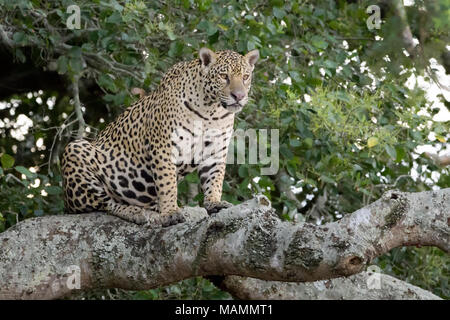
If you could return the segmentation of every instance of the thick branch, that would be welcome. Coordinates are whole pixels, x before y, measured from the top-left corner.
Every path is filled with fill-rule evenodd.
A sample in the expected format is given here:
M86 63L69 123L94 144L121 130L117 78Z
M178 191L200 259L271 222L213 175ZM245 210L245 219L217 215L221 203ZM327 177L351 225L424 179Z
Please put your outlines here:
M444 167L450 165L450 154L446 155L439 156L439 155L426 152L425 151L425 155L429 158L430 158L434 161L436 165Z
M270 281L266 281L252 278L247 278L236 276L227 276L220 285L222 289L229 292L236 298L250 300L413 300L442 300L439 297L425 290L385 274L369 272L363 272L351 276L313 282L299 283Z
M405 8L402 0L395 0L391 2L391 4L395 13L399 18L401 22L401 28L400 35L404 45L408 53L414 57L416 56L417 52L412 33L409 25Z
M379 200L338 221L319 226L312 224L294 224L279 220L266 198L260 196L247 202L222 211L209 219L204 209L187 207L184 211L190 221L163 229L147 229L111 216L96 214L50 216L25 220L0 235L0 298L57 298L70 293L70 288L65 285L71 274L66 272L71 265L81 269L81 289L103 288L146 289L157 287L195 276L220 275L237 275L268 280L301 282L327 279L359 273L374 258L395 247L409 245L434 245L448 252L450 248L450 189L416 193L388 192Z

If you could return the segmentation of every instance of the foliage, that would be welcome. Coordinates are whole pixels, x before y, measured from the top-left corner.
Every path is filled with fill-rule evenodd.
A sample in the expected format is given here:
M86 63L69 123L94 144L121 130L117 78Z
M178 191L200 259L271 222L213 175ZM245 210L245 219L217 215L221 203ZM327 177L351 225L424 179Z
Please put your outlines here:
M210 281L200 277L193 278L190 278L171 285L155 289L139 291L128 291L120 289L106 290L95 290L70 297L70 299L92 299L113 300L122 299L145 300L183 300L187 299L191 300L206 300L210 299L219 300L228 300L232 298L228 293L221 291L214 286Z
M381 267L383 271L403 280L416 285L426 290L431 291L445 299L450 299L449 274L449 266L448 257L446 257L446 253L436 248L408 248L404 247L391 250L391 252L382 257L377 258L375 263Z
M230 49L243 53L258 47L262 59L255 70L251 101L236 119L236 129L280 129L280 172L274 176L260 176L261 164L228 165L224 185L224 199L237 203L259 192L267 195L284 218L322 223L335 220L379 198L385 190L395 188L410 192L450 187L449 169L437 166L420 152L417 146L430 145L448 153L449 121L437 121L438 107L419 86L405 86L406 81L420 77L429 82L440 82L430 60L448 67L449 1L415 1L414 5L406 7L407 21L403 21L389 2L380 2L383 22L380 29L368 30L366 9L374 1L283 1L279 0L253 1L174 0L170 1L76 1L81 9L81 29L67 29L66 22L71 15L66 9L73 1L0 0L0 43L12 53L10 61L17 68L25 63L56 78L61 85L56 87L44 82L39 89L32 92L17 90L0 98L6 102L0 105L0 150L3 169L0 173L0 231L27 217L62 212L58 156L66 143L73 137L79 122L74 112L71 82L80 75L80 97L87 126L85 134L89 139L138 97L131 95L132 87L153 90L165 71L177 61L195 58L200 46L208 46L215 50ZM384 271L448 298L448 256L435 250L399 249L377 260ZM216 292L208 296L209 285L196 278L185 282L177 289L161 289L131 295L132 298L217 297ZM199 181L195 173L179 184L179 197L184 204L195 205L202 202L202 194L191 185ZM416 56L406 52L400 36L406 24L419 42L420 51ZM24 115L33 123L21 137L18 126ZM442 110L449 107L441 94Z
M1 158L2 168L0 166L0 232L4 231L6 227L13 225L20 220L32 217L38 217L47 214L63 214L63 202L61 196L62 190L57 179L51 179L48 175L34 173L22 166L17 166L13 167L14 158L4 153ZM17 178L15 174L19 174L21 179ZM9 162L4 159L11 159Z

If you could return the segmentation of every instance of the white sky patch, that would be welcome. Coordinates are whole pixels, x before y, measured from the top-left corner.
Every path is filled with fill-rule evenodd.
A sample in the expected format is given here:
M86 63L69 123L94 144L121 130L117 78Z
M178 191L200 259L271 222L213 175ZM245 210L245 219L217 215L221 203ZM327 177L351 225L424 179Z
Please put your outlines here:
M304 94L304 98L305 102L310 102L311 100L311 96L307 94Z
M291 189L294 194L298 194L302 192L304 190L302 189L304 188L300 187L291 186Z
M442 65L438 64L434 58L430 60L430 64L433 69L435 69L436 76L439 81L443 86L441 87L436 83L432 80L428 81L422 76L416 76L413 74L409 77L405 84L409 89L413 89L416 85L420 88L426 92L425 95L427 100L435 107L439 109L438 113L434 115L433 120L436 121L450 121L450 113L438 96L438 95L442 95L446 101L450 101L450 88L443 87L450 85L450 75L446 75L445 70Z
M326 73L325 74L325 69L321 67L320 69L319 67L319 71L322 76L323 77L324 77Z
M56 100L56 97L51 97L47 99L46 103L50 110L52 109L55 104Z
M41 148L43 146L43 142L44 142L43 138L39 138L36 142L36 146L37 148Z
M344 49L346 50L349 49L349 46L347 41L345 40L343 40L342 44Z
M284 79L282 83L284 84L291 85L292 83L292 81L290 77L286 77L288 78Z
M435 59L430 59L430 64L433 69L438 80L439 84L431 80L427 80L422 76L417 76L413 74L409 77L405 84L409 89L413 89L416 86L425 91L425 97L433 107L438 108L439 112L433 116L433 121L441 121L443 122L450 121L450 112L438 96L442 95L446 101L450 101L450 88L446 87L450 82L450 75L446 75L445 70L442 65L438 64ZM439 144L438 146L426 145L418 146L415 150L416 153L421 154L425 152L442 156L449 154L450 143L446 143L447 148L442 148ZM416 180L419 176L415 161L410 174ZM439 179L439 173L432 175L433 180L429 179L425 182L432 184ZM427 138L431 142L435 141L436 137L434 133L430 133ZM418 114L423 115L428 115L430 114L424 109L418 112Z
M13 125L13 129L10 130L11 136L17 140L22 141L25 139L25 135L28 134L28 130L33 126L33 121L25 115L24 114L20 114L17 118L17 119Z
M39 187L41 181L39 180L41 179L36 178L38 179L35 179L33 183L32 183L29 185L33 188L35 188Z

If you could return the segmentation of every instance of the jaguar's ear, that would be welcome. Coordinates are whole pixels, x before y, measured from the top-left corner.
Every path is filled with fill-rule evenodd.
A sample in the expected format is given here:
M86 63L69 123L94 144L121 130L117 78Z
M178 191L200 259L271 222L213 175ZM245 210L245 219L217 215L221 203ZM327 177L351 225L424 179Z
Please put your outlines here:
M211 50L207 48L203 47L204 48L201 48L199 52L199 56L204 67L208 67L209 66L216 61L216 54Z
M259 58L259 51L256 49L254 49L246 54L245 57L249 64L253 67L254 67Z

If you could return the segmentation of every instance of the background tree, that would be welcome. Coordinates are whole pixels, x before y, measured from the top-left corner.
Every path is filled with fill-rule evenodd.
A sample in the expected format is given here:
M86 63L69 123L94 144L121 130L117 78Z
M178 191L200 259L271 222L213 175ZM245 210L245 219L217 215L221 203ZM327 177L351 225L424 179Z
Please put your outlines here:
M322 223L337 220L380 197L385 190L420 191L450 187L449 168L424 155L422 146L431 145L437 155L448 155L449 123L448 107L450 58L448 33L450 4L446 1L412 1L406 6L400 1L245 1L77 1L80 11L80 29L68 29L67 22L74 13L66 11L73 1L0 0L0 56L2 63L0 75L0 151L0 232L28 217L63 213L58 156L66 143L77 136L91 138L139 96L132 93L133 88L153 89L166 70L177 61L195 58L200 46L209 46L215 50L232 49L242 53L258 47L262 59L255 71L252 98L246 108L237 117L236 128L280 129L280 170L276 176L260 176L262 165L228 165L224 186L224 199L237 204L259 192L266 195L284 219ZM437 248L397 248L376 261L384 272L406 280L445 298L449 297L448 277L449 257ZM176 297L212 298L224 296L203 279L197 278L167 288L130 294L147 298ZM202 195L197 188L198 177L193 173L178 185L182 205L202 204ZM366 7L378 4L382 21L379 29L368 29ZM437 95L430 94L437 87Z

